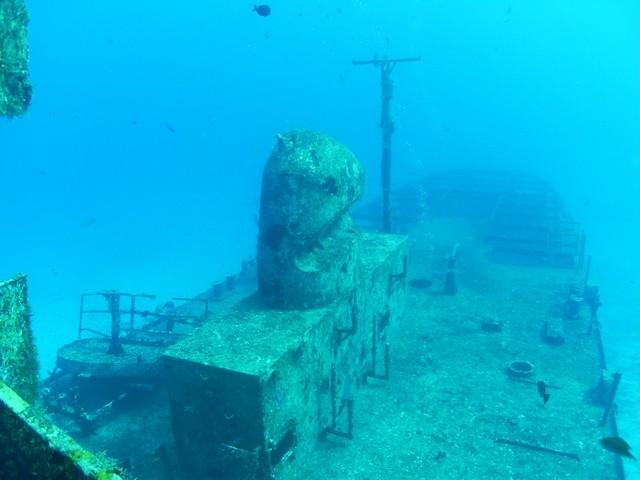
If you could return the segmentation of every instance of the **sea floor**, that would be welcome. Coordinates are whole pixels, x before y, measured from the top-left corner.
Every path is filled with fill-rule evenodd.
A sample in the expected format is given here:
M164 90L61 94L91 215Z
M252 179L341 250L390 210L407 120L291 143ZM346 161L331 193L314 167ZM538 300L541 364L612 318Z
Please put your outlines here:
M604 409L587 402L588 391L597 384L601 373L594 336L587 336L588 313L564 325L566 344L552 347L541 340L542 321L558 313L571 285L582 285L582 272L554 269L493 264L477 229L472 226L432 218L410 232L413 245L408 278L430 278L433 282L431 289L409 289L404 318L393 327L391 373L389 381L372 380L360 388L354 407L353 440L333 439L319 444L314 458L297 459L297 479L335 478L346 479L589 479L616 479L613 455L600 447L599 439L609 433L598 425ZM458 295L442 295L442 259L455 243L459 243ZM522 383L505 374L507 365L516 359L534 363L536 373ZM497 439L521 442L576 455L579 459L497 443ZM490 318L503 322L503 331L490 333L480 328L483 321ZM544 405L535 384L538 379L552 386L548 403Z

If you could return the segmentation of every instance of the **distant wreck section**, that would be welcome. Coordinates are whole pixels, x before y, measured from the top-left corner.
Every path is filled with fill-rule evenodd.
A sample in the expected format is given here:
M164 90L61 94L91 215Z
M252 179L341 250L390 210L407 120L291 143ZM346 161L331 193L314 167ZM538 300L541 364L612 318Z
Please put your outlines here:
M166 351L165 360L173 429L181 469L185 478L248 479L264 480L294 478L297 462L303 460L319 439L330 437L352 438L358 433L353 431L354 399L360 386L370 378L386 379L389 375L389 327L401 315L405 298L407 242L404 236L360 233L353 225L348 210L362 192L363 171L354 154L335 140L314 132L296 131L280 136L264 171L257 254L259 292L236 305Z
M553 186L544 180L532 175L491 170L453 170L433 173L426 177L396 190L393 197L394 220L400 231L419 222L422 216L427 215L459 217L478 224L481 234L491 246L491 258L498 263L540 265L565 268L577 268L583 265L585 248L585 236L581 227L565 210L560 196ZM375 202L357 210L353 215L363 224L378 225L377 213L381 209Z
M12 117L24 114L28 108L31 100L32 88L28 78L28 54L27 33L28 15L24 0L1 0L0 5L0 116Z

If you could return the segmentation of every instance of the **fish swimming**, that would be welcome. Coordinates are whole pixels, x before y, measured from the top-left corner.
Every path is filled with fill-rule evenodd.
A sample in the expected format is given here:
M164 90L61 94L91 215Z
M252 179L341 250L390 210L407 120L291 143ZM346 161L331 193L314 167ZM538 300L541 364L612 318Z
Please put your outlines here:
M261 16L265 17L270 15L271 13L271 9L269 5L263 4L261 5L254 5L254 6L253 10L260 16Z
M546 384L542 381L538 381L537 384L538 392L540 396L543 400L543 404L547 403L550 397L550 394L546 393Z
M607 450L622 456L635 460L635 458L630 452L631 448L625 440L620 437L605 437L600 440L601 445Z

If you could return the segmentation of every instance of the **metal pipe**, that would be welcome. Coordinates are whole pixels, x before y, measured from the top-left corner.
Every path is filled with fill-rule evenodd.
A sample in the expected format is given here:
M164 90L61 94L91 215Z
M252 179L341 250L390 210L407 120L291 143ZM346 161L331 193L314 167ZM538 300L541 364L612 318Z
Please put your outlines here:
M380 128L382 129L381 187L382 185L383 221L382 230L388 233L392 231L391 218L391 202L390 198L391 178L391 138L394 132L395 127L390 112L390 105L393 95L393 83L391 77L393 69L397 63L420 61L420 57L407 57L390 59L386 57L379 58L375 57L373 59L361 61L353 60L352 64L356 66L363 65L372 65L380 68L381 74L381 84L382 98Z
M117 293L105 293L104 295L109 305L111 312L112 321L111 328L111 342L108 351L111 354L120 354L124 352L119 338L120 334L120 295Z
M585 274L584 287L583 292L586 292L587 286L588 288L588 283L590 274L591 262L591 255L589 255L587 259L586 273Z
M130 310L130 325L129 330L133 330L134 327L135 311L136 295L131 297Z
M609 394L604 412L600 422L600 426L605 426L608 418L613 407L617 390L621 379L621 375L618 371L612 375L613 380Z
M494 441L497 443L520 447L535 451L543 452L565 457L580 461L580 459L578 455L574 453L561 451L544 447L534 445L512 440L499 438Z
M82 328L81 331L84 332L89 332L105 338L110 338L110 335L108 335L102 332L89 328Z
M394 124L390 114L390 103L393 96L393 83L391 79L391 73L393 69L393 65L388 63L381 64L381 83L382 95L381 118L380 126L382 130L381 175L382 189L383 213L383 232L391 232L391 212L390 195L391 173L391 140L394 130Z
M594 328L596 336L596 340L597 346L600 365L600 370L607 370L607 365L601 333L599 325L596 320Z
M79 322L78 331L78 339L82 338L81 337L81 334L83 330L82 323L83 325L83 312L84 298L84 294L81 295L80 308Z

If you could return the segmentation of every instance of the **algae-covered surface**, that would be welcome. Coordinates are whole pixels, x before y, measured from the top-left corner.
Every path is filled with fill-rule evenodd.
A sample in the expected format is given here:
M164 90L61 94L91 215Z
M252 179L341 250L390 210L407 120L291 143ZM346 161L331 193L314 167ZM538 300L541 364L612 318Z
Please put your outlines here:
M75 341L58 349L57 366L71 372L81 372L85 375L114 379L119 378L143 379L149 381L157 381L163 375L160 359L166 347L159 345L152 345L124 343L124 352L117 355L109 354L108 350L110 343L110 339L102 338L88 338Z
M126 478L123 471L117 467L113 461L105 457L94 454L82 448L69 436L49 421L41 411L23 400L13 390L0 380L0 478L6 479L35 480L122 480Z
M318 309L307 311L289 311L264 309L259 298L254 296L239 303L237 307L226 313L220 322L214 320L207 323L194 335L171 347L166 351L168 356L254 375L258 375L267 371L285 352L298 346L306 331L326 314L326 309Z
M198 333L167 349L167 355L178 358L254 375L259 375L268 371L276 360L281 358L284 353L298 348L307 331L327 315L340 315L346 306L339 308L334 305L329 308L321 308L306 310L281 310L266 308L257 294L241 302L234 308L227 311L217 312L216 318L202 326ZM364 276L369 276L380 262L380 258L402 245L404 241L402 237L391 235L371 235L363 234L363 251L360 267ZM342 316L348 316L345 312Z
M28 480L33 479L80 479L115 480L123 478L120 471L112 460L95 455L83 449L69 436L51 422L43 413L37 403L37 358L32 336L27 290L27 276L20 274L0 283L0 478Z
M292 463L282 478L293 479L535 479L615 479L614 456L600 447L599 438L611 434L598 425L604 409L586 402L588 391L597 384L601 373L595 337L587 335L588 317L584 310L578 319L564 321L565 344L553 346L544 342L541 335L544 320L559 317L571 286L582 286L582 271L496 264L489 260L490 248L482 239L481 227L433 217L409 232L412 246L408 269L408 282L422 288L409 287L405 315L392 323L390 380L371 379L365 384L359 384L353 398L353 440L329 435L310 449L301 445L281 461ZM169 357L259 375L269 372L276 359L297 346L301 337L330 310L320 309L303 312L270 310L268 316L260 317L259 299L253 296L215 316L193 336L169 348ZM166 400L158 397L157 402L99 427L93 435L82 440L85 446L107 450L122 459L146 448L145 472L139 470L142 479L151 471L159 475L168 450L173 461L173 443L170 438ZM446 257L457 243L457 296L443 296ZM514 360L528 361L536 367L533 376L517 380L506 374L506 367ZM394 237L362 235L365 243L378 238L380 250L397 241ZM566 456L495 442L500 439L553 450ZM538 379L548 384L549 400L545 405L536 388ZM501 331L487 331L481 327L486 321L503 326ZM347 421L345 411L338 415L338 429L344 429ZM379 295L371 285L364 285L368 294ZM130 453L121 445L138 445ZM363 261L363 273L373 268ZM184 402L185 412L191 408L189 399Z
M27 33L28 15L24 0L1 0L0 5L0 116L16 116L25 113L31 101L32 88L28 78L28 54Z
M565 324L566 344L551 347L540 339L543 320L559 313L559 302L566 298L570 285L581 285L582 273L577 271L493 264L488 259L488 249L473 226L435 219L422 223L410 233L414 242L408 278L427 278L433 281L431 288L409 288L405 317L394 326L390 381L370 380L355 396L353 441L331 438L303 459L297 459L294 478L393 479L563 479L616 479L613 455L601 449L598 440L609 433L598 426L603 409L585 402L586 391L596 385L600 373L595 338L586 336L587 316ZM459 243L457 269L458 295L442 296L444 258L455 243ZM535 367L534 375L521 382L506 375L506 365L515 360L530 361ZM498 438L574 454L579 459L497 443ZM503 323L503 331L490 333L480 327L488 317ZM538 379L551 386L549 402L545 406L536 388Z
M34 348L27 294L27 279L26 275L21 274L0 283L0 379L7 383L27 401L32 402L37 398L37 356Z

